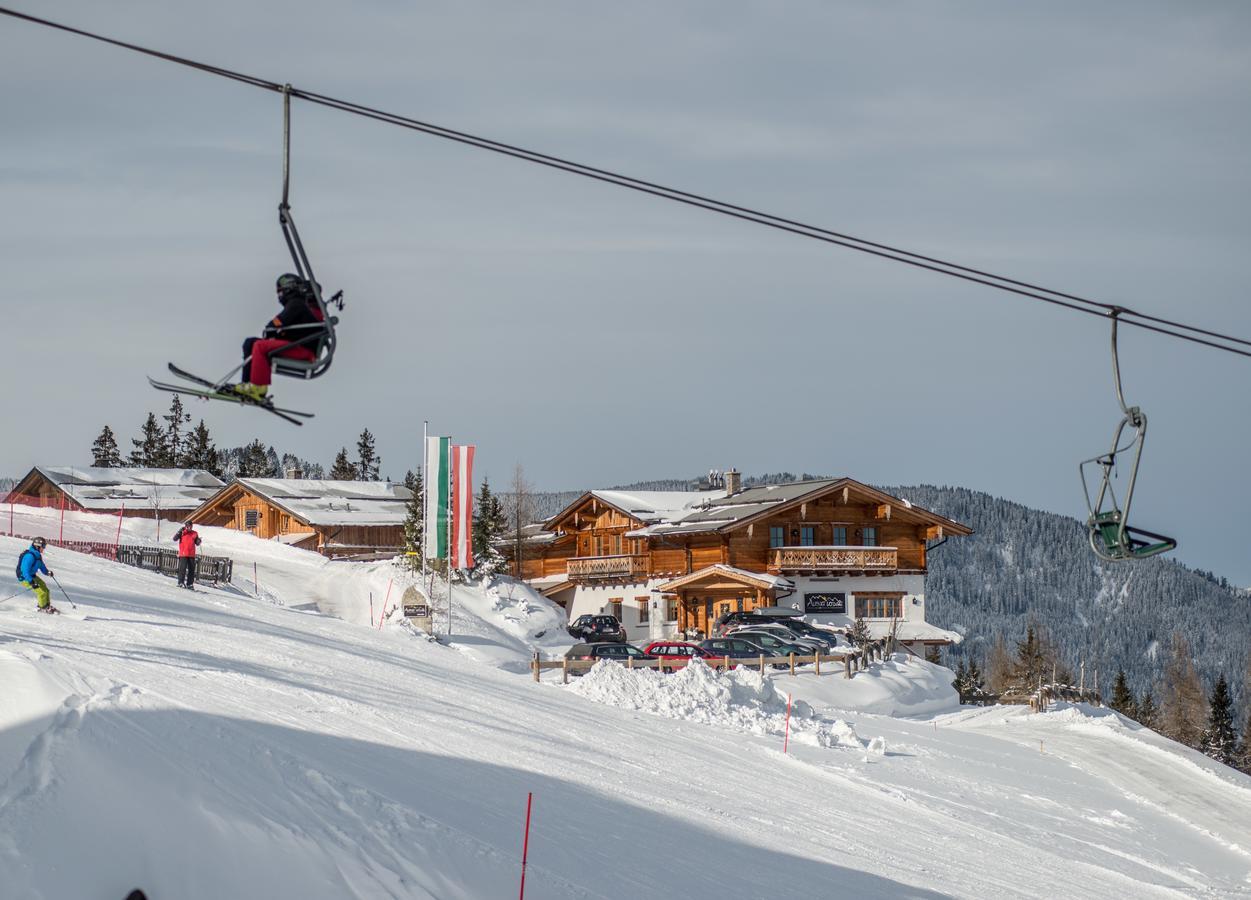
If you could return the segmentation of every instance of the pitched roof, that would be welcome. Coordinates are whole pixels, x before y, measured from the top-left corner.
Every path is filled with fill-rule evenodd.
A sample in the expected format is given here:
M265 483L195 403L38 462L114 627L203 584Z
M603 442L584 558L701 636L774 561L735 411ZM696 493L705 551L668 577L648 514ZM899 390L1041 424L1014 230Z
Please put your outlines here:
M732 580L768 589L792 592L796 589L793 582L784 577L745 570L740 568L718 563L672 580L658 586L658 590L669 591L705 580L711 577L726 577Z
M284 479L236 478L226 490L237 486L266 500L309 526L335 526L402 525L407 515L407 506L413 495L405 486L388 482L370 482L312 479Z
M50 466L36 466L13 489L19 492L38 475L54 484L76 503L88 510L117 510L123 505L130 509L192 510L223 487L224 482L207 471L191 469L161 468L121 468Z

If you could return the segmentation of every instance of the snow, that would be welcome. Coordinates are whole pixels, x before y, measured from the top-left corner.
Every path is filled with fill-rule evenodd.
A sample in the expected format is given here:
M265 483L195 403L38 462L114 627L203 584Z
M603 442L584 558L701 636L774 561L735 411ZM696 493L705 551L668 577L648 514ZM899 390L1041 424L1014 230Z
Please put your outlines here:
M673 491L669 492L645 491L595 490L591 492L594 496L644 522L669 521L680 518L700 506L705 501L725 496L724 490L704 491Z
M118 510L124 502L127 509L193 510L224 486L224 482L206 471L189 469L68 467L37 466L37 470L87 510Z
M483 898L516 894L527 793L534 793L526 888L532 898L623 898L650 894L661 877L668 895L698 897L851 896L869 898L1063 898L1233 896L1251 891L1251 780L1103 710L1072 706L1038 716L1021 707L957 708L944 669L904 655L861 674L712 673L702 666L663 676L605 664L569 685L533 682L525 666L532 652L556 658L569 643L559 609L523 586L505 582L452 588L452 643L428 641L392 611L414 580L389 563L339 563L272 541L207 527L203 551L235 558L236 585L188 593L159 575L50 547L47 561L80 608L57 618L36 614L25 597L0 604L0 894L7 898L121 897L138 884L154 898ZM155 522L123 522L123 539L141 543ZM0 557L13 559L26 542L0 536ZM786 694L793 698L788 753L782 753ZM384 599L392 616L377 628Z
M245 488L268 499L309 525L398 525L403 523L412 493L402 485L385 482L367 482L309 479L250 479L237 479Z

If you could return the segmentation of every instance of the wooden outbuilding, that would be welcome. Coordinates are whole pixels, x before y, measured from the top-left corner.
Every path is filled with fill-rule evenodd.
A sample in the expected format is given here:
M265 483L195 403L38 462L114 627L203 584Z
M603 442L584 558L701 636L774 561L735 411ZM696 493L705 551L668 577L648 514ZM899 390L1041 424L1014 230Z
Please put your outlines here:
M176 519L195 509L224 486L225 482L204 470L127 467L107 468L103 467L43 466L33 467L9 492L2 502L133 517Z
M404 547L404 523L413 493L403 486L389 482L367 482L313 479L280 479L236 478L197 508L190 517L194 523L248 531L259 538L276 540L334 558L369 558L400 553Z

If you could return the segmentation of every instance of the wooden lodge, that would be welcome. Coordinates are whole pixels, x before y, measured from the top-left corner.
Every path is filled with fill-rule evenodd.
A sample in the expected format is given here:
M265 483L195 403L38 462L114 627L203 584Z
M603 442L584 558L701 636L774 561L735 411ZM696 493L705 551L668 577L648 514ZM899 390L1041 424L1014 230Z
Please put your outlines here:
M955 636L924 622L924 584L929 550L948 538L972 534L968 527L847 477L742 488L736 472L727 472L722 483L680 492L588 491L551 518L532 529L513 568L537 588L567 608L571 619L585 613L611 612L623 621L631 640L710 633L713 621L724 612L785 605L829 624L848 625L856 618L864 618L876 634L893 626L904 643L949 643Z
M131 517L177 519L195 509L224 486L224 482L205 470L123 467L110 468L102 467L43 466L33 467L8 493L2 502Z
M334 558L369 558L394 555L404 549L403 525L412 493L406 487L388 482L368 482L310 479L273 479L237 478L206 500L190 517L195 523L247 531L260 538L276 540Z

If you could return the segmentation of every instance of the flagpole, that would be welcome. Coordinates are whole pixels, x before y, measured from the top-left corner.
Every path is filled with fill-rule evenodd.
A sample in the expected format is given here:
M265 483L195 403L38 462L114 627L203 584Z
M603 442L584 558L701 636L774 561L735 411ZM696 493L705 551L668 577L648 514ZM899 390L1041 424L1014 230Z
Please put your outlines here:
M448 596L447 601L447 633L450 641L452 633L452 577L451 579L453 551L452 543L454 514L452 508L454 493L453 472L456 467L454 456L453 446L449 435L448 444L449 456L449 464L447 468L447 495L449 499L449 514L446 520L446 568Z
M419 471L422 478L421 507L421 519L423 524L421 541L419 542L418 549L421 556L421 579L427 595L427 603L431 602L429 596L430 591L427 579L427 572L425 548L425 534L427 505L428 475L425 464L428 435L428 420L423 420L423 439L421 447Z

